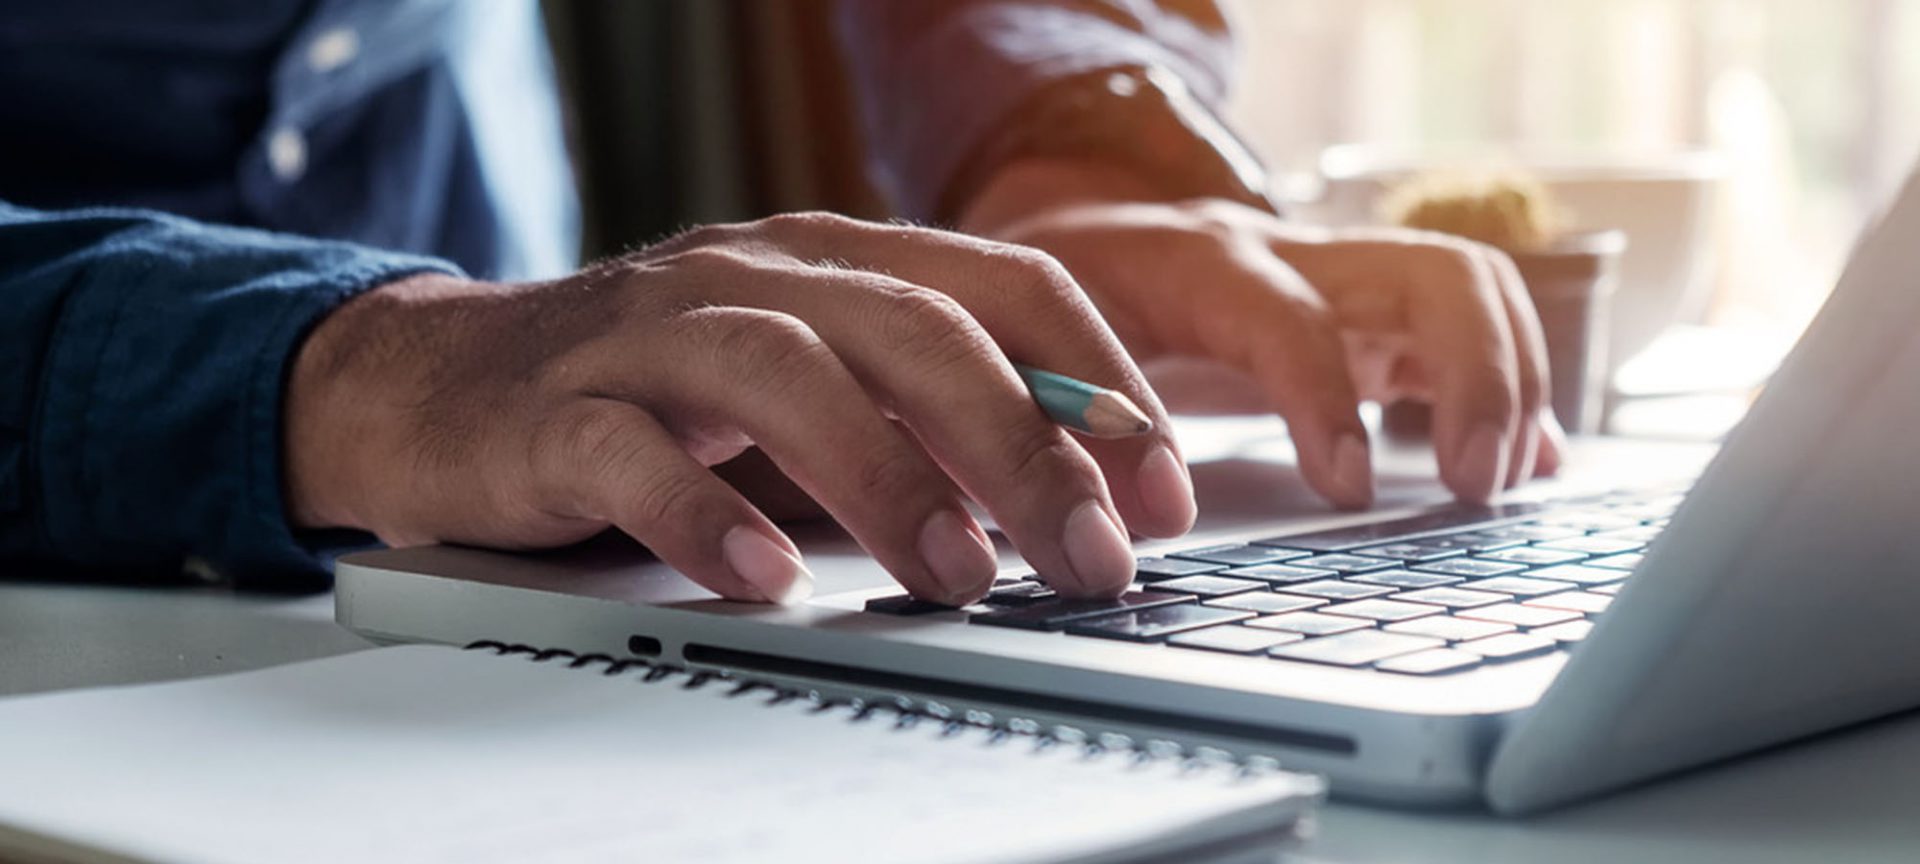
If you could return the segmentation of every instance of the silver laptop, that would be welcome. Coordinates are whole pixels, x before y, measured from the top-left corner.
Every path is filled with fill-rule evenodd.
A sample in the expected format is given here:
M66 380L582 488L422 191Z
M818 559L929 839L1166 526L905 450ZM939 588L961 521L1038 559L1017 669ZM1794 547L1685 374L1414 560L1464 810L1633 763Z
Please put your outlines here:
M786 609L720 602L632 546L612 542L536 556L432 546L356 554L338 564L338 621L378 641L498 642L647 658L806 687L829 699L864 699L870 707L959 723L1015 724L1088 746L1218 748L1328 775L1338 796L1425 806L1482 802L1503 813L1527 813L1681 769L1920 705L1920 379L1920 182L1912 182L1856 252L1834 295L1745 419L1690 486L1543 493L1490 507L1240 523L1208 512L1195 539L1142 550L1138 583L1118 602L1062 601L1015 567L982 605L952 611L911 601L843 536L800 537L822 588L810 603ZM1630 449L1598 467L1623 479L1641 462ZM1262 475L1236 472L1243 488Z

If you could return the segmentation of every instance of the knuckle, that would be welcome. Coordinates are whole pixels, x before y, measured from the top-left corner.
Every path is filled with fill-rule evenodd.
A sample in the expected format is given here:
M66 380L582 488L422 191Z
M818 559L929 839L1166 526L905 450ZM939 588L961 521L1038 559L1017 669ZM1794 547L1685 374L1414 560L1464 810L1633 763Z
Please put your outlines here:
M535 441L536 453L564 454L566 458L590 471L602 471L623 461L635 451L635 444L624 423L611 411L598 408L587 408L572 412L556 422L545 426Z
M589 483L583 482L583 478L607 476L639 462L644 452L644 443L620 412L597 405L589 404L556 412L551 419L536 426L526 441L526 462L533 485L534 499L570 512L584 512L595 508Z
M1244 233L1246 209L1243 205L1215 198L1202 198L1183 202L1179 208L1183 217L1181 234L1190 242L1198 244L1204 241L1210 244L1239 242Z
M727 273L735 273L755 268L758 264L758 258L739 245L734 238L726 238L675 252L659 260L657 265L687 268L694 270Z
M969 335L974 326L973 318L956 300L931 289L915 287L891 292L881 304L874 332L884 348L893 352L921 352L949 348L956 342L970 343Z
M767 397L801 388L819 379L821 371L834 361L832 351L806 323L790 315L765 312L744 312L720 316L706 336L721 368L736 368L749 378L750 384Z
M1081 460L1079 448L1064 433L1049 423L1037 422L1023 425L1021 429L1011 430L1006 439L1005 463L1010 466L1008 477L1043 477L1061 475L1060 466L1078 466Z
M678 471L651 472L643 484L635 489L626 509L625 520L633 525L655 527L687 523L700 505L703 495L703 483L699 475Z
M989 247L982 263L987 275L986 283L1001 286L1004 291L1028 301L1035 299L1054 305L1077 305L1085 301L1085 296L1077 282L1065 266L1051 254L1035 248L1010 244L994 244Z
M854 487L863 502L894 502L907 500L919 490L928 488L925 478L925 471L920 460L911 453L896 451L873 454L861 460L854 473Z
M863 229L868 224L851 217L827 211L812 210L783 213L763 218L755 224L770 234L778 236L790 236L803 234L844 233Z
M722 223L705 223L683 228L672 235L637 252L622 257L641 263L668 259L686 252L703 248L737 244L748 235L745 225Z

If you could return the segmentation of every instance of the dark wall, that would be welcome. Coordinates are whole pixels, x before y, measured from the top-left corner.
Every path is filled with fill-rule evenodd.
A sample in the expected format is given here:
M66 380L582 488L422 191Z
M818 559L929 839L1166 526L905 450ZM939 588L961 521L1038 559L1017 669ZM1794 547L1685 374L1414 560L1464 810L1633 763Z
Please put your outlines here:
M741 220L794 209L829 209L865 217L883 217L887 212L866 182L850 96L831 27L831 0L544 0L568 115L569 130L586 222L585 253L590 259L649 242L692 223Z

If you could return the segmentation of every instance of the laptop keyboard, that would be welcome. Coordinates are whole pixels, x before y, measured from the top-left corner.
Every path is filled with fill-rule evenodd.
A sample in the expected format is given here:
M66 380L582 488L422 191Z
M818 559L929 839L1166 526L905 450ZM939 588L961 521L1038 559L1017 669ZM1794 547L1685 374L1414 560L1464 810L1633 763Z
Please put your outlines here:
M1162 644L1175 649L1259 656L1421 676L1443 675L1562 650L1584 638L1680 501L1678 493L1662 492L1456 509L1338 529L1198 547L1138 561L1135 584L1117 599L1062 599L1034 576L1000 580L985 599L962 610L971 624L1063 633L1067 636ZM956 611L902 594L867 601L867 611L904 616Z

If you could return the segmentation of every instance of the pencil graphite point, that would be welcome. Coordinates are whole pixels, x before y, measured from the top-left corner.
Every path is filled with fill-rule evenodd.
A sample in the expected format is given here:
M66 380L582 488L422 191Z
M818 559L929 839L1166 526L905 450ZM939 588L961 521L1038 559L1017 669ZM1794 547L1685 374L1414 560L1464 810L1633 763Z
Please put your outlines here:
M1054 421L1094 437L1117 438L1143 434L1154 429L1153 421L1124 394L1058 373L1016 364L1016 371L1020 374L1036 401Z
M1087 433L1096 437L1109 438L1131 437L1148 433L1154 429L1154 422L1128 398L1119 392L1108 390L1093 396L1084 414Z

